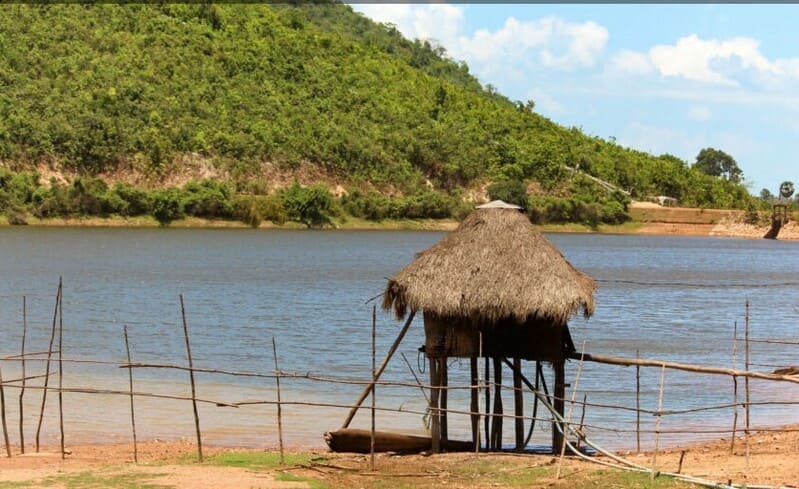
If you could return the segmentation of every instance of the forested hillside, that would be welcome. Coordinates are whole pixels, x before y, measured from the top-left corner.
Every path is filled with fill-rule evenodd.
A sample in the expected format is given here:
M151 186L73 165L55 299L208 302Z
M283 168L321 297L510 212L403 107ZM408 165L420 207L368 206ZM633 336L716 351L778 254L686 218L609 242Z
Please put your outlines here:
M453 215L461 207L465 191L492 182L535 189L531 203L543 218L579 220L573 208L597 204L597 212L610 201L625 205L624 195L611 195L565 168L573 167L613 183L635 196L668 195L689 206L744 207L750 199L742 185L704 174L676 158L627 150L613 143L559 125L535 113L533 104L510 100L481 86L463 63L450 60L441 48L403 38L393 27L376 24L340 4L262 5L165 4L161 5L70 5L0 5L0 167L0 212L8 208L40 215L151 212L156 192L173 191L176 218L187 212L186 189L136 189L142 202L130 202L130 189L118 191L91 177L122 169L155 175L178 171L183 155L203 158L227 176L225 182L194 182L194 192L214 193L222 210L207 217L239 217L233 207L253 205L261 217L271 218L264 205L292 220L284 190L276 194L260 183L264 161L288 170L309 164L347 184L348 196L324 206L368 218ZM75 191L75 181L53 186L26 173L44 164L80 174L82 190ZM236 196L264 197L258 203L236 204ZM96 196L101 204L87 206L76 194Z

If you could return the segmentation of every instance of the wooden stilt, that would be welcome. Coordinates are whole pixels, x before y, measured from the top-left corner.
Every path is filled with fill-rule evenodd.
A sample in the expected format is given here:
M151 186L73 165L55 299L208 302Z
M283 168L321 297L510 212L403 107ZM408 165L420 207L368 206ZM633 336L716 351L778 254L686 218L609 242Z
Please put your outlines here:
M281 391L280 382L280 371L275 339L274 335L272 338L274 365L275 363L275 373L276 387L277 405L276 403L277 411L278 434L280 457L280 464L284 465L284 445L283 440L282 417Z
M442 387L439 400L440 408L441 439L444 446L448 440L448 415L447 411L448 403L448 393L447 389L448 383L448 374L447 357L443 357L439 359L440 363L439 368L439 382Z
M492 448L499 451L502 447L503 416L504 414L501 392L502 378L502 368L501 359L498 355L493 358L494 368L495 389L494 398L494 416L492 422Z
M562 417L564 417L565 378L565 362L561 360L553 362L554 378L553 398L552 405L556 412ZM566 428L553 419L552 434L553 453L559 453L560 449L563 444L564 439L561 430Z
M492 441L491 436L491 421L493 417L491 413L491 400L490 377L490 361L487 355L484 359L484 377L486 384L484 400L484 413L485 411L484 423L485 443L487 451L491 449L491 445Z
M342 429L348 427L360 407L373 388L376 382L380 377L388 365L389 362L393 355L396 351L408 330L415 316L415 311L411 311L407 320L388 352L374 377L374 381L369 384L364 390L354 405L349 412L342 426Z
M513 359L514 366L513 377L514 396L515 432L515 449L518 453L524 450L524 439L525 435L524 430L524 410L522 384L520 373L522 370L520 358L517 357Z
M371 423L370 444L370 467L373 472L375 469L375 449L376 427L376 387L373 387L371 394L371 408L370 419ZM376 315L376 306L373 306L372 317L371 355L372 363L372 382L376 384ZM281 451L281 459L282 457L282 449Z
M66 457L65 441L64 420L63 399L63 290L61 293L61 298L59 301L59 328L58 351L58 400L59 418L60 446L61 456L62 460ZM59 278L59 289L62 290L61 282L61 278Z
M430 358L430 383L431 387L430 400L431 428L431 449L434 454L440 452L441 431L439 405L440 389L437 387L440 385L439 368L439 358Z
M470 360L470 368L471 402L470 406L471 416L471 428L472 440L477 450L479 447L479 416L478 371L477 358L473 357Z

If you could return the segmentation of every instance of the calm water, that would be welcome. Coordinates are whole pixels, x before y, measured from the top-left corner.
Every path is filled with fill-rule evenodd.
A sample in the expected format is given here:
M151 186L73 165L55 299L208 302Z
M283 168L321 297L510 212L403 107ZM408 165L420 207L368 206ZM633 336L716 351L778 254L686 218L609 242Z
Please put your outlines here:
M23 295L27 297L28 351L46 351L58 276L64 279L64 357L119 362L126 358L121 328L129 326L133 361L186 364L178 295L184 295L195 366L267 373L273 371L272 338L276 338L282 371L365 378L371 365L371 302L391 275L444 235L436 232L341 232L152 229L144 230L0 228L0 356L19 354ZM598 280L597 311L590 320L575 318L571 325L575 344L589 352L732 367L734 324L742 331L746 299L750 301L751 337L799 340L799 243L759 240L557 234L548 237L574 265ZM68 394L64 395L67 442L129 440L127 397ZM207 404L200 408L204 437L208 442L270 447L276 445L274 406L260 405L231 409ZM732 402L733 384L727 377L689 375L667 371L664 409L684 409ZM635 405L635 369L587 363L582 370L576 397L595 403ZM190 402L136 399L137 423L142 438L194 438ZM284 408L286 438L297 446L322 446L321 433L339 427L347 410L291 406ZM275 395L271 380L198 374L198 396L218 401L273 400ZM611 431L635 429L635 414L589 406L585 417L592 438L617 449L634 446L634 435ZM63 386L127 390L127 372L114 366L67 362ZM283 400L350 404L357 396L361 387L285 379ZM135 373L137 391L181 395L189 394L187 372L138 369ZM663 429L728 429L732 422L731 408L707 413L665 417ZM778 366L799 365L799 347L755 344L752 350L753 369L769 371ZM378 388L378 405L409 410L424 410L424 400L418 388ZM771 425L799 421L797 406L758 406L753 408L752 425ZM799 401L799 386L754 381L753 400ZM378 414L378 428L417 432L424 428L420 414ZM642 407L656 409L660 370L642 369ZM378 313L378 351L381 358L402 326L386 314ZM423 343L420 319L400 349L423 380L416 348ZM26 440L32 440L42 391L26 390ZM413 383L408 366L396 356L383 378ZM44 429L46 441L53 441L58 432L54 401L49 403ZM469 364L455 361L450 368L451 384L465 383ZM18 389L7 389L10 424L16 428ZM450 421L451 433L467 438L468 419L456 416ZM668 435L664 443L723 436L709 433ZM18 362L2 362L4 378L19 376ZM462 393L450 401L450 407L467 410L468 402ZM28 364L28 375L44 372L43 362ZM543 444L550 436L547 425L534 438ZM355 418L355 426L367 427L366 411ZM573 383L578 361L568 365L568 380ZM644 414L643 429L653 429L655 419ZM743 368L743 351L739 348L736 366ZM506 443L514 438L506 428ZM507 412L513 399L505 398Z

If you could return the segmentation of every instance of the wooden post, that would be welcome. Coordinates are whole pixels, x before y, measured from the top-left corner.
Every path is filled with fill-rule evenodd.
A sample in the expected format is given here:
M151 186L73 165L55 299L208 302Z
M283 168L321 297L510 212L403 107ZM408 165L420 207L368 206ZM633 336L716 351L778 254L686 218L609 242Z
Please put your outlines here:
M195 381L189 335L187 326L183 294L179 295L180 300L182 320L187 353L191 387L191 392L193 411L197 441L198 455L198 460L201 464L203 460L202 441L200 427L199 417L197 405Z
M475 447L475 452L479 451L479 416L478 372L477 357L470 357L470 377L471 387L470 391L471 401L470 405L471 417L471 427L472 441Z
M50 366L53 350L53 345L55 340L57 317L59 305L61 299L62 285L61 279L60 277L57 292L50 338L47 356L42 398L37 428L35 438L36 453L39 453L40 449L40 434L45 408L50 374Z
M555 379L553 391L553 407L555 411L560 417L564 416L565 380L565 360L555 360L553 364L554 375ZM553 453L558 453L564 441L561 429L565 431L565 426L562 426L557 420L553 419L552 432L552 447Z
M284 461L284 448L282 432L282 409L281 400L280 377L280 373L276 345L276 341L273 335L272 339L274 363L275 365L275 375L277 391L277 411L278 431L278 435L280 455L280 464L283 465Z
M128 368L129 376L129 388L130 396L129 396L132 431L134 458L134 463L138 464L138 457L137 436L135 420L134 401L133 368ZM131 356L130 352L127 325L123 325L123 331L128 365L131 364Z
M513 361L514 365L513 378L514 397L515 431L515 451L521 452L525 449L524 442L524 410L522 384L520 373L522 369L520 357L514 357Z
M11 452L8 431L7 427L6 412L5 400L4 387L2 373L0 370L0 418L2 421L2 429L4 438L5 446L8 458L11 458Z
M65 459L66 454L65 445L64 418L63 403L63 290L61 293L61 299L58 301L59 305L59 329L58 352L58 397L59 419L60 443L61 459ZM59 289L62 289L61 284L61 278L59 278Z
M441 434L440 425L439 398L440 390L438 387L440 385L439 360L437 357L430 357L430 383L431 387L430 400L431 428L431 449L433 453L438 453L440 449Z
M503 430L503 417L504 413L501 393L502 377L502 368L501 357L493 356L495 388L494 397L494 415L492 425L492 447L496 450L501 450L502 446Z
M640 445L641 438L640 437L640 425L641 421L640 400L640 365L636 365L636 453L640 453L641 450ZM637 359L641 356L639 350L636 350L636 357Z
M380 367L379 367L375 376L375 382L370 383L364 390L354 405L349 412L342 426L342 429L347 428L350 424L360 406L374 387L376 382L382 374L389 362L391 358L396 351L409 328L415 315L415 311L411 311L407 320L391 347Z
M372 361L372 382L375 387L372 388L371 393L371 425L370 448L370 462L371 470L375 471L375 441L376 421L375 417L376 399L376 316L376 306L373 306L372 317L371 357Z
M654 478L658 475L657 468L657 459L660 430L660 425L662 417L663 398L665 379L665 366L662 367L658 404L658 409L656 421L655 438L652 462L652 467L650 475L650 479L654 480Z
M440 421L441 439L445 447L448 440L448 414L447 410L448 406L448 367L447 362L448 358L445 356L440 358L439 378L442 388L440 391L439 401L440 409Z
M26 297L23 295L23 319L22 330L21 353L21 378L22 376L19 398L19 426L20 446L21 454L25 454L24 427L24 406L23 401L26 385L26 372L25 349L27 327L26 312Z

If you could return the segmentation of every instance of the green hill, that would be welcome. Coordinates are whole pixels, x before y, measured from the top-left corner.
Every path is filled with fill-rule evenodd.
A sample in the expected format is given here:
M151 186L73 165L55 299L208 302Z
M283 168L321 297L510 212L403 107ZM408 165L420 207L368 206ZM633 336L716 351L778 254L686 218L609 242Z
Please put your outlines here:
M231 5L193 4L137 5L1 5L0 19L0 161L10 171L0 174L0 213L5 209L49 215L76 213L129 213L136 207L124 190L108 189L90 177L126 171L153 176L151 184L167 174L179 173L187 156L204 161L226 176L226 182L195 183L228 204L215 217L237 217L235 195L269 194L262 166L267 163L286 171L309 166L348 186L349 197L328 205L336 211L374 218L455 214L466 191L491 182L523 182L543 195L531 203L544 217L580 220L574 208L591 204L624 203L624 197L611 195L565 168L571 165L631 192L633 197L666 194L694 206L741 207L750 201L743 186L700 173L674 157L649 155L561 126L535 113L531 104L515 102L482 87L465 64L448 59L442 49L421 42L405 40L393 27L375 24L341 3L288 5ZM27 188L18 174L44 165L83 175L83 190L75 191L73 181L60 185L61 197L48 185ZM175 211L186 212L186 189L181 189ZM154 191L143 190L147 195L141 209L151 209ZM88 193L100 199L88 206L79 197ZM286 206L284 191L270 205Z

